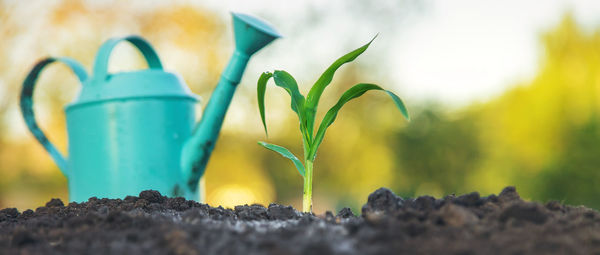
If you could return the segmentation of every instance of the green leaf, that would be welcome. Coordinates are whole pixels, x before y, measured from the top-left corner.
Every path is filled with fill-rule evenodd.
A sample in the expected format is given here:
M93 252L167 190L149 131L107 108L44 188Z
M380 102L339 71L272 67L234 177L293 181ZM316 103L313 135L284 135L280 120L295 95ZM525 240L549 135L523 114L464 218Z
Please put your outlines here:
M355 59L365 51L377 36L377 35L366 44L355 50L351 52L346 54L335 61L320 77L312 87L309 92L307 96L306 108L307 126L309 134L312 136L317 107L321 96L325 89L331 82L336 71L344 64L352 61Z
M404 103L403 102L397 95L390 91L386 90L384 91L393 99L395 104L407 121L410 121L410 117L407 109Z
M314 159L317 151L324 137L326 130L335 120L339 111L346 103L355 98L359 97L369 90L380 90L384 91L391 96L394 101L396 105L400 110L405 118L409 119L408 112L404 104L400 98L393 93L389 91L385 90L377 85L373 84L366 84L362 83L356 85L344 92L336 104L327 112L319 126L319 128L312 144L309 155L308 159Z
M258 144L268 149L278 153L284 157L289 159L293 162L301 176L304 177L305 175L305 170L304 166L298 158L294 155L287 149L283 147L277 145L271 144L265 142L259 141Z
M261 74L257 83L257 94L259 111L260 113L265 132L268 138L268 133L266 124L265 115L265 109L264 100L266 88L266 85L268 81L273 75L273 74L269 72L265 72Z
M311 140L311 136L307 135L306 117L304 105L305 103L305 98L299 91L297 83L293 77L288 73L284 71L280 70L276 70L273 74L273 78L277 86L284 88L287 91L291 98L291 107L293 111L297 113L299 120L300 124L300 128L304 138L309 144Z
M274 82L275 80L276 85L285 89L291 97L291 106L292 110L298 114L300 114L304 107L304 103L305 99L303 95L299 91L297 83L291 75L285 71L281 70L276 70L273 74Z

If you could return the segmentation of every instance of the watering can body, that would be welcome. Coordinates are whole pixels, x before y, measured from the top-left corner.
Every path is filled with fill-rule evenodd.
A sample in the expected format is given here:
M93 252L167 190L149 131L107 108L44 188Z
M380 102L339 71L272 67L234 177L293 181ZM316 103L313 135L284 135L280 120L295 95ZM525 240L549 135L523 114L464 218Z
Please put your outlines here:
M68 108L66 115L69 141L77 141L69 144L69 170L74 169L75 173L68 172L70 201L84 201L92 196L101 197L122 198L128 195L134 195L143 190L152 189L169 196L182 196L188 199L198 200L198 189L191 191L185 189L182 172L179 166L183 144L191 136L195 119L193 100L186 100L159 98L147 98L145 99L128 99Z
M196 98L192 95L174 93L159 95L142 95L120 98L112 98L91 102L76 102L65 107L69 144L69 158L66 173L69 178L69 193L72 201L86 201L90 196L122 198L127 195L138 194L141 190L153 189L169 196L182 196L188 199L198 200L198 189L191 191L184 188L183 172L180 167L181 153L184 143L191 137L195 122L195 110ZM173 74L149 71L144 71L142 76L139 72L129 80L118 75L133 75L131 74L117 74L109 79L111 84L102 84L105 86L123 87L135 80L145 86L183 87L183 83Z
M262 47L250 52L239 52L239 47L235 52L207 106L200 123L196 124L196 105L199 98L192 93L178 75L164 71L158 55L147 41L137 36L110 39L100 47L94 65L92 76L88 77L84 68L71 58L47 58L37 63L27 77L23 85L20 104L22 113L28 127L34 136L50 154L68 180L70 201L83 202L91 197L112 198L123 198L150 189L157 190L164 195L175 197L179 196L199 201L201 188L198 183L218 136L224 116L250 55ZM63 156L48 139L36 123L33 108L33 92L38 75L45 66L54 62L61 62L70 67L82 83L82 88L77 98L65 108L68 138L68 157ZM128 41L140 50L148 64L148 69L111 74L106 71L112 49L121 41ZM274 32L257 30L271 40L261 42L263 46L279 36ZM234 25L241 20L243 26L245 18L257 23L251 16L234 14ZM257 33L251 24L245 29L251 29L250 34Z

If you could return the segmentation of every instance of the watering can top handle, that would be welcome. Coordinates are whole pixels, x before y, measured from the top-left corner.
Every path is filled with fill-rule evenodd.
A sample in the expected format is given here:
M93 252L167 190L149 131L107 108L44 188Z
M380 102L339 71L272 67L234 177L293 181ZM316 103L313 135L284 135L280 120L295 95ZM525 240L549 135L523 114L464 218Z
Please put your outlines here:
M50 155L64 175L67 176L69 171L67 162L64 157L48 139L38 125L35 119L35 115L33 111L33 94L38 76L44 68L47 65L57 61L65 64L75 73L79 80L82 84L87 78L87 74L84 68L76 61L72 59L64 57L59 58L46 58L38 62L29 73L24 81L20 96L20 109L27 126L36 139L46 150Z
M109 59L112 51L117 44L123 41L127 41L134 45L143 55L147 62L150 69L156 69L163 70L162 64L157 54L150 44L146 40L139 36L132 35L127 37L114 38L110 39L103 44L100 48L97 54L94 65L93 74L95 79L101 79L103 80L107 78L108 66Z

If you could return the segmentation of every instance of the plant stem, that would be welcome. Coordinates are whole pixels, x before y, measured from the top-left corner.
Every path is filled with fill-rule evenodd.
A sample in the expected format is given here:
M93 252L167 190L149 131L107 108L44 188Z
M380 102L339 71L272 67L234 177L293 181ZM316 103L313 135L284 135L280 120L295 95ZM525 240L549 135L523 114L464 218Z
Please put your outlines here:
M306 160L305 165L304 187L303 194L303 212L309 213L312 212L312 188L313 166L313 161L311 160Z

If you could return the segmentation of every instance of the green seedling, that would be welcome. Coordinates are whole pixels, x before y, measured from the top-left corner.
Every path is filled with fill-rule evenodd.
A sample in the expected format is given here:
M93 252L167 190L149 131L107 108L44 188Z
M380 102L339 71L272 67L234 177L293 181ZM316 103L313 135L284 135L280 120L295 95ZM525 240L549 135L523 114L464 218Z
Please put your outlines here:
M282 70L275 70L273 73L269 72L264 72L260 77L257 84L258 105L265 132L268 135L265 117L265 109L264 100L267 82L270 78L274 79L276 85L284 89L291 96L291 108L298 116L304 151L304 164L292 153L287 149L280 146L259 141L258 144L283 156L291 160L304 180L303 203L303 212L312 212L312 189L313 165L317 152L318 148L323 140L326 130L334 121L341 108L349 101L362 95L366 92L372 90L378 90L386 92L394 101L404 117L409 120L408 112L403 102L397 95L374 84L362 83L357 84L345 91L336 104L328 110L314 135L315 117L319 100L326 87L330 84L337 69L344 64L352 61L364 52L375 38L373 38L370 42L336 60L320 77L311 88L306 98L299 92L297 83L293 77L288 73Z

